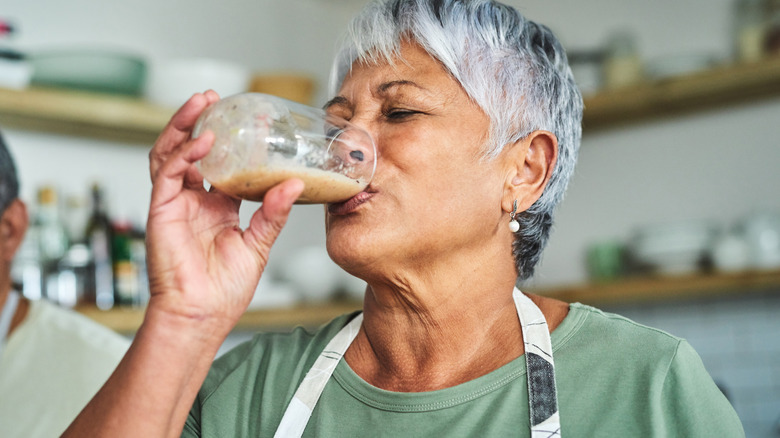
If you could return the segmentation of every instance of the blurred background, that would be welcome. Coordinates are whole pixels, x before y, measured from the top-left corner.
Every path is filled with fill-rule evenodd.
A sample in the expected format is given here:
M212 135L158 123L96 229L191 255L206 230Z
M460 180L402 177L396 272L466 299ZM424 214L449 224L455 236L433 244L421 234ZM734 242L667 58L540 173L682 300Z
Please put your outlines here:
M750 437L780 436L780 171L780 0L660 0L653 2L614 0L574 1L507 1L529 17L550 27L562 40L587 103L580 160L537 275L522 288L614 311L688 339L736 408ZM143 231L151 186L147 173L147 152L168 117L191 93L214 87L222 96L248 90L267 92L320 107L327 98L327 78L336 41L350 17L366 3L359 0L225 0L221 2L165 0L123 2L34 0L6 2L0 10L0 127L18 165L23 195L36 220L13 271L28 297L47 298L80 311L130 336L140 323L144 302ZM271 265L249 313L225 348L240 341L257 329L284 329L296 324L316 326L334 315L356 308L364 284L337 269L324 254L323 207L297 205L272 254ZM88 287L102 265L111 287L103 291ZM246 203L241 210L245 223L258 204ZM102 232L107 237L102 250L95 248Z

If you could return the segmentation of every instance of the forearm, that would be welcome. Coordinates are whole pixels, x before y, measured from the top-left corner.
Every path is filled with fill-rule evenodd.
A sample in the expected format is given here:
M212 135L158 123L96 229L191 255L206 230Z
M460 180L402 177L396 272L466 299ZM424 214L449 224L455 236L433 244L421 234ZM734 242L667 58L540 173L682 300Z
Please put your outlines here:
M65 433L64 437L113 437L117 436L178 437L197 393L228 330L214 328L214 324L207 321L196 321L185 317L156 312L151 308L126 355L103 387L84 409Z

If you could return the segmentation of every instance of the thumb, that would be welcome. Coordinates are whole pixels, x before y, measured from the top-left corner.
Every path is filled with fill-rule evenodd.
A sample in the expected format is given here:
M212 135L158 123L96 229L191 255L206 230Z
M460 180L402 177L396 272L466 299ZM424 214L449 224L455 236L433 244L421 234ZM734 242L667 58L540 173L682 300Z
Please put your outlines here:
M285 181L269 190L264 197L262 206L252 216L249 226L244 232L244 240L247 246L254 249L263 259L267 259L268 251L285 225L293 204L303 191L305 183L298 179L291 179Z

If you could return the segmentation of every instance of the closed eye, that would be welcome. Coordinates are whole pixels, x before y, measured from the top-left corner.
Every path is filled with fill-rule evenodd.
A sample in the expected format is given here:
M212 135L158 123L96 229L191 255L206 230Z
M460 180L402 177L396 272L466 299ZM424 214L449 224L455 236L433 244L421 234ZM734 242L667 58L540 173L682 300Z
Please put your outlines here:
M393 121L402 121L413 116L419 114L423 114L419 111L408 110L402 109L393 109L384 113L384 115L388 120Z

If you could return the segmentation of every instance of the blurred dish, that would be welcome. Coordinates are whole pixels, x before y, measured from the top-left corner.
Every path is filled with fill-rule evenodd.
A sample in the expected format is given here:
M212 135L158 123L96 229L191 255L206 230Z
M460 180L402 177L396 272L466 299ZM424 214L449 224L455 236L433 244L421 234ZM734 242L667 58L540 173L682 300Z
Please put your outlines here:
M695 73L701 71L707 70L718 64L717 58L711 55L695 54L679 54L675 55L669 55L657 58L647 64L645 75L651 79L661 79Z
M0 49L0 87L11 89L24 89L29 85L32 75L32 67L29 62L22 53L9 50Z
M251 77L250 70L240 65L226 61L208 58L189 58L187 59L176 59L151 63L144 93L147 100L163 106L175 108L180 106L195 93L211 89L216 91L222 98L248 90Z
M745 238L750 249L752 267L759 269L773 269L780 268L780 215L770 212L761 212L754 214L745 220L743 226Z
M712 259L713 265L719 272L738 272L743 271L749 268L751 263L751 254L750 247L744 237L736 233L727 233L718 238L713 245L712 250Z
M137 95L141 93L146 75L146 63L142 58L133 55L101 50L62 50L34 54L27 56L32 69L31 85L56 87L130 95Z
M567 54L571 70L577 84L581 92L585 96L594 94L602 88L603 84L603 65L605 54L603 50L580 50L578 51L569 51Z
M624 248L622 242L615 240L606 240L589 244L586 250L586 267L590 278L595 281L607 281L617 278L623 274L624 264Z
M692 273L699 271L710 250L715 233L715 227L707 223L701 222L680 222L675 223L647 226L637 231L632 239L629 250L634 261L659 273L672 275Z

